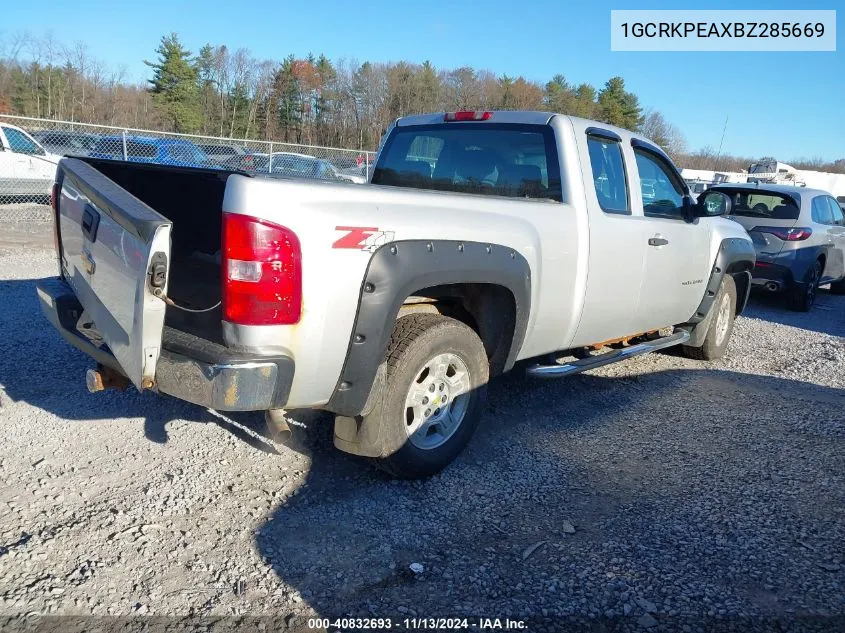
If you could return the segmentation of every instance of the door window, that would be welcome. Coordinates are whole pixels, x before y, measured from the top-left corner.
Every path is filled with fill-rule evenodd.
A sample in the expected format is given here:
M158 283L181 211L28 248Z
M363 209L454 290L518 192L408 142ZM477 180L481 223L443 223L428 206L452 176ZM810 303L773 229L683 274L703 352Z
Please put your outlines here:
M818 196L812 200L812 212L811 214L813 222L828 225L833 224L833 215L830 206L828 205L826 196Z
M684 192L683 187L663 160L652 154L638 148L634 149L640 181L645 215L651 217L665 217L679 219L683 219L683 208Z
M588 136L588 148L594 184L597 197L602 210L608 213L630 214L626 176L621 147L619 142L593 136Z
M12 151L24 154L35 155L40 155L45 153L34 141L21 131L13 128L4 127L3 129L8 143Z

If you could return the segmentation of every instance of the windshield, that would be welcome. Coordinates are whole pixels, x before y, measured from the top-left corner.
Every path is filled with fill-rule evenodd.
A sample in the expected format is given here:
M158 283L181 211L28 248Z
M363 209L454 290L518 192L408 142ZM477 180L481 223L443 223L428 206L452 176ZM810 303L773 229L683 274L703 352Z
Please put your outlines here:
M747 217L757 217L782 220L793 220L798 219L800 211L795 201L789 196L773 192L720 188L718 190L730 196L732 203L731 215Z
M561 185L553 132L549 126L528 125L464 124L457 123L426 126L396 127L388 139L382 151L372 179L373 184L440 190L487 195L561 200Z

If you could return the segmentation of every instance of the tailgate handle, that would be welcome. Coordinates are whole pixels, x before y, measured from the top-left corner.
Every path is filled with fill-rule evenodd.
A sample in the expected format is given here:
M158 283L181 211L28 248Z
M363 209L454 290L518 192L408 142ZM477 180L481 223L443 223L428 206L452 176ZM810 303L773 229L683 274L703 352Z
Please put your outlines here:
M82 225L83 234L90 239L91 243L95 241L100 218L100 215L92 205L86 204L83 214Z

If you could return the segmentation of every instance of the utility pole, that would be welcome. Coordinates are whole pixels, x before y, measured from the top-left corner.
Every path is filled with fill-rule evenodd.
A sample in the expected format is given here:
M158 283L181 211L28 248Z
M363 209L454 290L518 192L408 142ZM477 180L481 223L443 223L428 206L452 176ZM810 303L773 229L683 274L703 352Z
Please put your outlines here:
M726 114L725 124L724 122L723 130L718 151L714 163L714 171L718 170L718 161L721 155L724 139L728 122L728 117Z

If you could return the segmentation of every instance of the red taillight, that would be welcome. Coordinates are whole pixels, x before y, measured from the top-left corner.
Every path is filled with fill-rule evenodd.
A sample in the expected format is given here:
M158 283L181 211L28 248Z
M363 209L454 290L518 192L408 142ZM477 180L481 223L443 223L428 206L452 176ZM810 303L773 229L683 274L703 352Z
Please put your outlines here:
M798 227L794 228L758 226L751 229L751 232L755 232L767 233L775 236L784 241L802 241L808 239L812 234L812 229L808 227Z
M302 276L300 243L295 233L284 227L246 215L223 213L222 298L223 318L233 323L248 325L266 325L295 324L300 320L302 299Z
M57 183L53 183L50 194L50 206L56 214L58 210L58 199L60 195L60 185Z
M446 122L467 121L474 121L489 120L493 114L488 111L458 111L456 112L449 112L445 113L444 119Z

